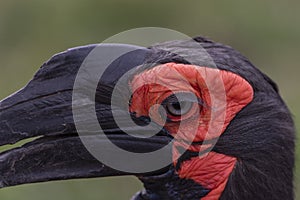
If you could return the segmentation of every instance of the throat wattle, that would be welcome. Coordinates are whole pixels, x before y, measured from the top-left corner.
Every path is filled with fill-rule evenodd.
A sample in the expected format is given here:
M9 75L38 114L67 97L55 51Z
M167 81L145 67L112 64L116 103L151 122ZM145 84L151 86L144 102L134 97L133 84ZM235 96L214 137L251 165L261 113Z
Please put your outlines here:
M177 172L180 178L185 179L190 179L194 181L205 188L211 191L205 196L201 199L206 200L212 200L219 199L221 195L224 190L229 177L234 168L237 158L214 152L210 152L206 154L201 156L192 156L186 160L179 160L180 163L175 162L174 164L178 167Z

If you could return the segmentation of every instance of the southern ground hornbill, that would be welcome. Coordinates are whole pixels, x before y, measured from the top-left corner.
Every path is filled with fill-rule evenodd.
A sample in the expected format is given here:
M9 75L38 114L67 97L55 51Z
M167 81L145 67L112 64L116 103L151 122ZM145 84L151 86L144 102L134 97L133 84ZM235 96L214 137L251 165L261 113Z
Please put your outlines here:
M144 183L145 189L134 196L134 200L178 200L182 199L197 200L201 199L210 200L217 199L230 200L279 199L293 200L294 135L294 125L289 111L278 93L278 88L274 82L251 64L249 60L232 48L200 37L191 40L172 41L154 45L148 48L135 48L129 45L110 44L102 45L101 49L110 49L114 52L121 48L133 48L109 64L96 84L95 99L84 99L77 105L84 111L85 105L94 102L97 119L103 130L102 136L86 129L85 139L105 145L106 140L100 138L104 135L119 148L137 153L153 152L170 143L172 147L160 156L171 160L170 164L154 171L140 172L123 171L104 164L93 157L80 140L74 118L74 105L72 111L72 97L75 79L80 67L84 63L86 58L98 45L92 45L71 49L54 56L42 66L33 79L21 90L1 101L0 145L12 144L27 138L35 139L19 147L0 153L0 186L5 187L28 183L56 180L123 175L135 175ZM121 120L123 115L129 116L134 124L121 129L114 118L114 114ZM112 105L113 91L122 78L119 90L119 101L124 96L123 105ZM159 126L160 131L151 137L133 137L129 132L138 135L151 128L156 131ZM90 115L83 115L82 120L88 124ZM223 97L225 104L216 103ZM83 87L79 89L84 94L87 89ZM86 88L89 84L89 79L85 79ZM131 90L130 99L125 98ZM202 48L193 48L195 43ZM101 67L101 58L97 66Z

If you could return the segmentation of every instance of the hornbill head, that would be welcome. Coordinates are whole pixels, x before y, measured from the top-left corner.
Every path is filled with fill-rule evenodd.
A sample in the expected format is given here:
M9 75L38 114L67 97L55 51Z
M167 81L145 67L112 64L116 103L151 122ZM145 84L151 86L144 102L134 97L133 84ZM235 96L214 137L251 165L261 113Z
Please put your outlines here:
M35 138L20 147L8 150L0 154L0 186L5 187L28 183L56 180L123 175L135 175L144 183L145 189L134 196L134 200L225 199L293 199L294 133L294 125L289 111L280 96L276 84L269 78L251 64L249 60L230 47L197 36L193 40L165 42L146 48L127 45L113 44L93 45L71 49L56 55L44 64L29 83L21 90L1 101L0 145L13 144L28 138ZM87 70L82 72L84 76L80 79L83 85L75 87L81 66L87 63L86 59L96 48L102 56L96 56L91 62L95 69L103 69L103 74L94 81L96 74ZM150 154L167 146L162 153L140 162L143 156L136 160L121 156L115 151L111 149L108 143L135 154ZM87 142L94 150L100 148L99 154L104 154L112 160L113 166L96 157L83 141ZM118 52L122 55L108 63L103 62L102 58ZM156 168L141 170L137 169L162 161L168 163ZM93 128L93 111L102 131ZM116 168L114 164L128 166L125 170ZM114 91L117 91L117 103L113 102ZM149 138L146 134L156 132ZM78 95L74 100L74 90ZM200 48L190 45L196 43ZM124 119L129 116L130 123ZM83 123L87 126L76 126Z

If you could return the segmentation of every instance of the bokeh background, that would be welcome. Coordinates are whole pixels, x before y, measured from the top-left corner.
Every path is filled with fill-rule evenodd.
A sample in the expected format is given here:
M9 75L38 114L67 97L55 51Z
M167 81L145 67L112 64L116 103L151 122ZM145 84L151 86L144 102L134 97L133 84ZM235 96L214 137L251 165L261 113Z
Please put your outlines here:
M299 130L300 118L300 93L298 76L300 72L299 62L300 42L300 1L294 0L267 0L263 1L257 0L248 1L244 0L228 0L224 1L208 0L199 1L191 0L182 1L174 0L153 1L137 0L49 0L0 0L0 99L19 89L30 80L36 70L48 59L54 54L71 47L100 42L113 35L131 28L150 26L163 27L177 30L190 36L202 35L223 43L228 44L242 52L259 68L266 73L279 84L281 94L294 115L295 122ZM128 199L143 186L133 177L123 177L121 178L111 178L44 183L19 186L0 190L0 199L7 200L53 200L69 200ZM295 188L297 199L300 199L300 159L297 159L297 167L295 171ZM297 150L298 158L300 155L300 149L298 146Z

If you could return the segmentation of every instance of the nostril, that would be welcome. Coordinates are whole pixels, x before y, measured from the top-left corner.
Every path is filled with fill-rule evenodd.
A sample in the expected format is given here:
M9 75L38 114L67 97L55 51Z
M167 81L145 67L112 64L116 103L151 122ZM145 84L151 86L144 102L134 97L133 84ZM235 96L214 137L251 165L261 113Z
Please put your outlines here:
M137 117L136 114L136 112L134 112L130 114L131 116L131 118L135 123L136 124L139 126L146 126L150 124L151 122L151 118L147 116L141 116Z

